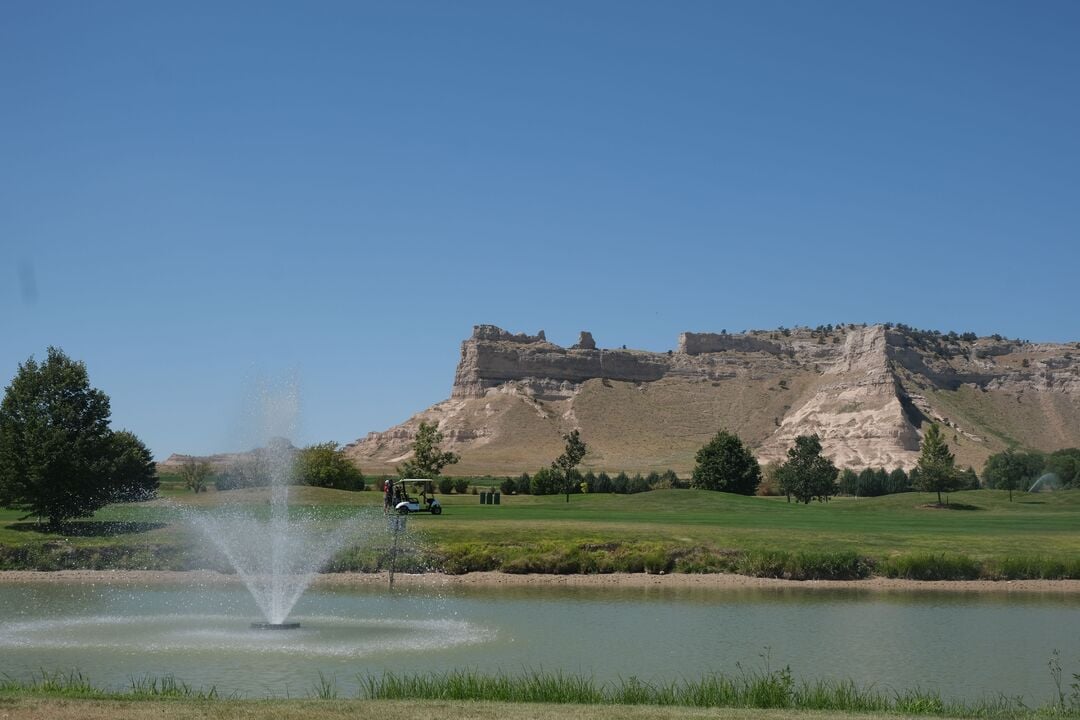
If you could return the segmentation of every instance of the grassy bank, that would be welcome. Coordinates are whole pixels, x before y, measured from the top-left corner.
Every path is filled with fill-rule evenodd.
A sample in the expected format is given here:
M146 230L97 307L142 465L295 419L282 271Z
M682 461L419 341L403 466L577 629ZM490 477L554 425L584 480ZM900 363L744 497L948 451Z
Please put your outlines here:
M1018 494L1012 503L1005 492L985 490L953 493L948 508L937 508L934 495L916 493L864 499L841 498L825 504L795 505L778 498L743 497L695 490L661 490L635 495L577 495L568 504L563 497L509 496L498 506L481 506L473 495L443 495L444 515L411 517L409 527L414 541L398 568L405 570L440 570L452 573L493 570L511 573L732 572L754 576L799 579L854 579L875 575L913 579L1080 579L1080 490L1038 495ZM16 513L0 510L0 569L227 569L220 557L181 520L175 506L159 501L106 508L91 520L56 529L19 521ZM373 492L353 493L304 487L293 490L293 503L322 517L328 525L357 511L380 517L381 494ZM389 539L377 533L367 543L343 551L330 563L329 571L372 571L387 567ZM194 495L167 487L168 502L209 510L225 501L249 505L258 511L266 505L266 490L244 490Z
M1002 697L973 702L947 702L935 693L916 689L887 691L861 687L849 681L797 681L787 669L771 670L767 668L734 676L715 675L663 684L649 684L632 678L601 684L587 677L569 674L538 672L515 675L490 675L467 671L420 675L361 675L358 703L407 703L432 714L440 704L461 707L482 703L506 706L510 717L520 714L508 709L520 706L549 708L530 717L556 716L550 706L568 707L645 708L651 713L660 708L703 709L777 710L834 714L888 714L914 717L933 716L973 718L1036 717L1080 718L1080 695L1075 691L1043 706L1031 707L1018 700ZM198 708L247 708L250 713L277 710L302 709L298 717L318 717L341 701L334 682L320 676L307 691L308 700L321 701L317 703L282 700L247 700L221 696L216 689L192 688L170 677L133 679L129 688L114 691L96 687L81 674L62 675L43 674L28 682L0 681L0 713L18 699L123 702L171 700L198 704ZM592 717L576 710L571 716ZM247 717L244 712L228 717Z

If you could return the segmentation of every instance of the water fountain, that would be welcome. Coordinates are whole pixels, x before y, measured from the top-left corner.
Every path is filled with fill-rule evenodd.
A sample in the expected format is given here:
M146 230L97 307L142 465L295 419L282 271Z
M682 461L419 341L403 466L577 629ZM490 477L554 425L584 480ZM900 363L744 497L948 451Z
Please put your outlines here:
M299 622L286 622L290 612L322 567L348 543L362 542L375 525L360 513L328 529L326 519L314 512L289 506L289 492L294 474L295 450L289 441L276 433L295 431L298 404L295 382L280 389L262 388L260 425L275 436L265 442L265 447L228 471L256 486L269 486L269 498L266 516L250 505L233 504L208 512L185 509L184 516L206 536L226 558L255 601L263 616L263 621L250 623L253 629L283 630L299 628Z
M269 489L267 515L263 518L258 507L231 505L209 512L187 510L184 514L224 555L259 607L264 619L251 625L257 629L295 629L300 624L286 622L290 612L321 568L349 542L361 542L372 531L365 515L358 514L332 528L325 529L326 521L315 513L288 505L294 453L288 442L270 442L264 453L265 461L258 464L260 471L268 473Z

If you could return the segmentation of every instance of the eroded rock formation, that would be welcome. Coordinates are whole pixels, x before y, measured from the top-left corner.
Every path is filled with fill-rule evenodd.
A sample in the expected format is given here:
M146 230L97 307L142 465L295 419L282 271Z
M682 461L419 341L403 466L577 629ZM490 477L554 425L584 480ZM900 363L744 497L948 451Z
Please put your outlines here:
M757 331L742 334L682 333L676 349L665 352L599 348L588 331L569 349L549 342L544 334L511 334L493 325L478 325L463 346L450 398L385 432L375 432L347 447L365 470L388 469L405 457L419 420L435 421L462 460L455 472L516 473L546 466L561 448L561 433L577 427L591 447L584 465L600 469L638 471L668 468L689 472L695 450L722 426L735 431L754 447L762 462L782 460L797 435L817 433L827 454L844 467L913 467L924 424L942 422L960 461L980 466L988 455L1012 444L1048 450L1080 443L1080 344L1055 345L927 333L904 327L846 325L834 328Z

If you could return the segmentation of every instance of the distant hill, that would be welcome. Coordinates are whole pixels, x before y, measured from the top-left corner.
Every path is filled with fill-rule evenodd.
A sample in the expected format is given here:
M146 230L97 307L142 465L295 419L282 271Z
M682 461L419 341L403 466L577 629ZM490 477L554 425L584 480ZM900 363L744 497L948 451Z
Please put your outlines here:
M492 325L479 325L464 343L450 397L385 432L374 432L346 446L348 454L368 473L390 472L406 456L420 420L437 422L446 438L445 446L462 454L453 474L515 474L547 466L562 450L561 434L578 427L589 448L583 467L635 472L668 469L689 473L695 451L720 428L732 429L751 445L762 462L781 459L798 434L818 433L826 453L841 467L914 467L923 428L931 421L941 422L959 463L980 468L987 457L1012 445L1047 451L1080 444L1080 343L1046 344L922 331L904 326L847 326L756 331L743 334L683 333L676 349L663 353L597 347L589 332L569 349L548 342L542 332L537 335L511 334Z
M205 461L209 463L215 472L220 472L238 464L268 460L298 452L297 448L286 438L276 437L269 440L267 447L257 448L244 452L215 454L208 456L196 456L173 453L166 460L156 463L158 471L162 473L177 473L188 461Z

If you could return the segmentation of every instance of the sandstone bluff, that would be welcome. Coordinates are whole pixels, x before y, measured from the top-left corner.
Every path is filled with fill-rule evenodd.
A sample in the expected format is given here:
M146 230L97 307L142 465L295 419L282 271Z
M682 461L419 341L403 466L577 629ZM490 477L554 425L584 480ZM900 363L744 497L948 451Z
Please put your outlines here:
M780 459L798 434L818 433L827 454L841 467L913 467L923 428L932 420L941 423L960 463L980 469L987 456L1010 446L1047 450L1080 445L1080 343L1045 344L924 332L901 326L854 326L749 332L742 334L682 333L675 349L664 352L600 348L588 331L570 349L548 342L545 335L512 334L492 325L478 325L463 345L450 397L385 432L374 432L346 447L365 472L389 471L406 456L420 420L438 422L449 447L463 456L454 474L515 474L545 466L562 450L561 433L579 427L590 448L584 467L609 470L645 471L672 468L684 474L692 468L694 452L720 428L733 429L752 446L762 463Z

